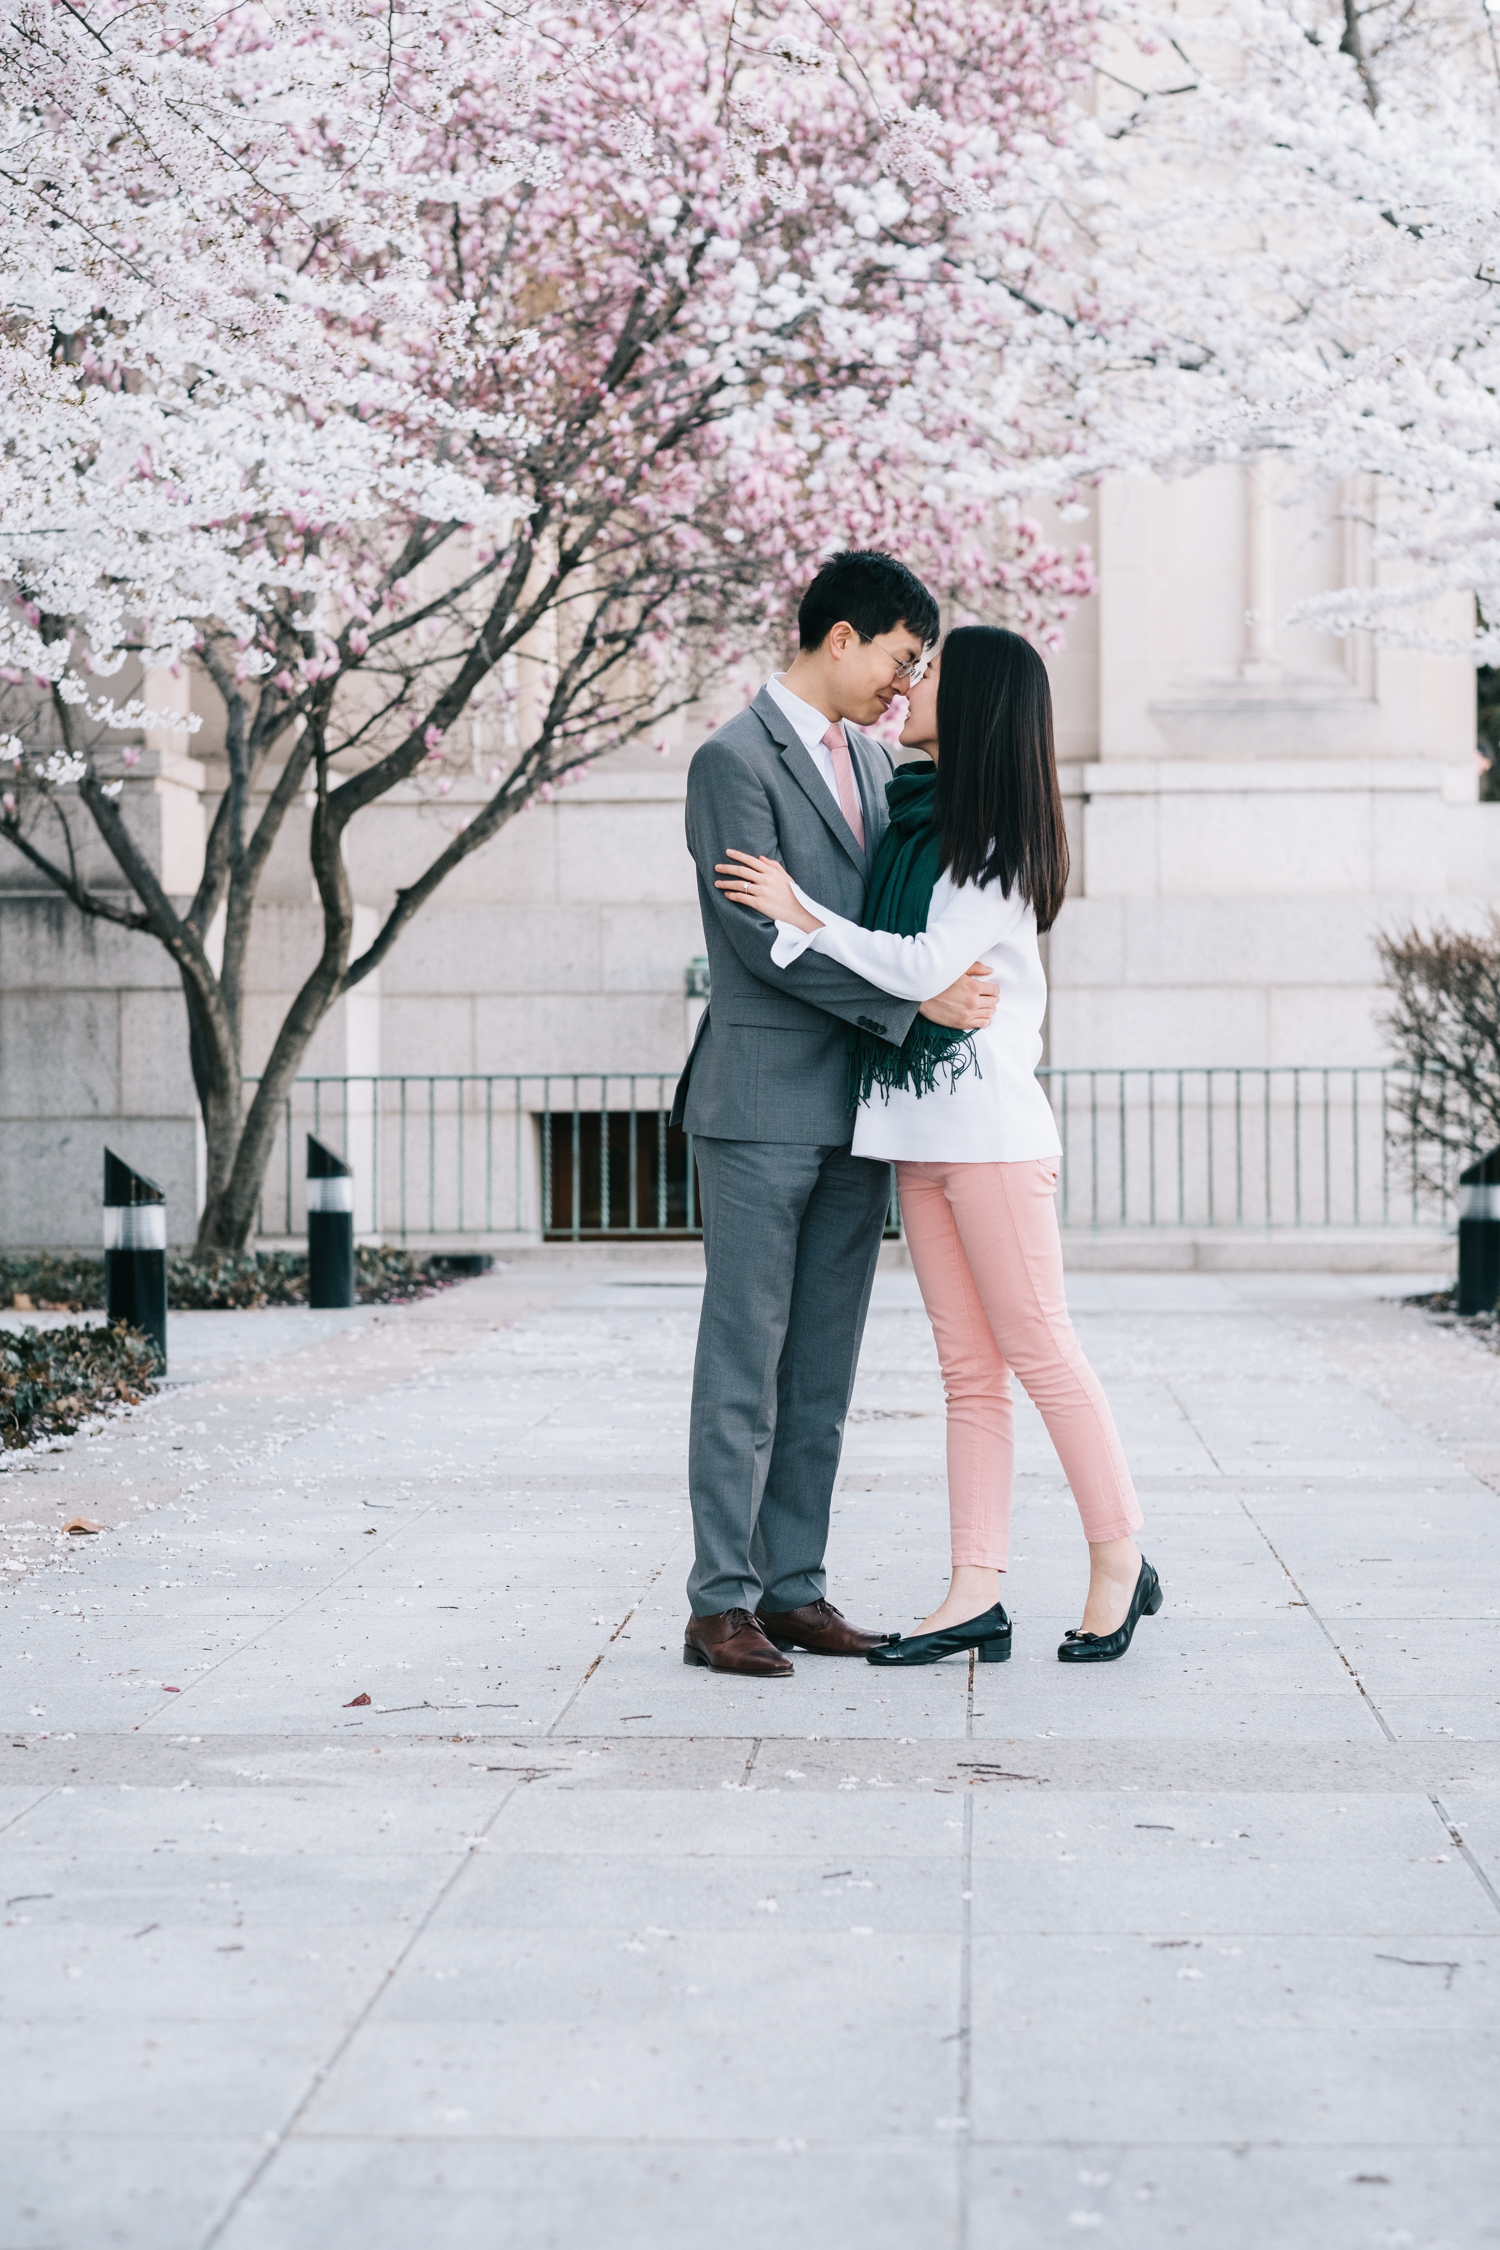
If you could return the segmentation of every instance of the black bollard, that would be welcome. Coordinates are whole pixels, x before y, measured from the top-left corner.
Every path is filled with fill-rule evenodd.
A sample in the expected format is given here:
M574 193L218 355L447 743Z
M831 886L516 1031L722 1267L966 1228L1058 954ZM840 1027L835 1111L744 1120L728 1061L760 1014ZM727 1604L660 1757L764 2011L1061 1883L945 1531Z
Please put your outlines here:
M307 1140L307 1184L309 1305L316 1308L345 1308L355 1304L353 1188L352 1168L310 1134Z
M164 1193L158 1185L106 1148L104 1154L104 1233L107 1317L111 1322L122 1321L147 1334L155 1343L164 1372L167 1360L166 1221Z
M1462 1316L1494 1309L1500 1299L1500 1145L1460 1173L1458 1196L1459 1227L1458 1310Z

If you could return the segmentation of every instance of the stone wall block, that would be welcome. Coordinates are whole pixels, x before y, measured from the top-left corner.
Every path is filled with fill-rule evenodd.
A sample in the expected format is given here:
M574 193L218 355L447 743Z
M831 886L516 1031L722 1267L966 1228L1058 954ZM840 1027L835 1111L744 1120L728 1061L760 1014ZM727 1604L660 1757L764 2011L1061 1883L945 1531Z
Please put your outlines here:
M1234 990L1210 987L1087 989L1053 988L1051 1007L1050 1060L1057 1067L1127 1068L1149 1064L1165 1066L1260 1064L1268 1059L1267 994L1263 988L1249 986Z
M602 988L606 992L664 992L682 997L688 963L705 952L701 918L696 900L690 904L655 906L607 906L601 913Z
M362 813L346 831L346 859L357 895L383 905L391 899L398 886L413 881L446 846L462 817L477 807L466 802L432 799L420 803L409 800L386 801ZM538 805L519 814L447 876L433 902L542 905L557 898L557 822L565 807Z
M1450 808L1445 866L1445 887L1450 893L1493 901L1500 900L1500 803L1475 804L1471 806Z
M367 1070L380 1051L378 1040L373 1046L357 1019L368 1016L368 999L357 993L352 997L357 1020L351 1024L349 998L336 1003L315 1031L298 1069L298 1075L346 1075L357 1069ZM283 1022L290 995L285 993L249 993L244 1010L243 1067L247 1076L258 1076L264 1067Z
M0 1119L11 1120L114 1115L118 1101L120 995L108 989L66 995L30 990L0 992Z
M199 1163L197 1130L191 1119L142 1120L117 1116L106 1119L69 1117L6 1124L0 1135L0 1244L9 1249L102 1253L101 1178L105 1143L132 1164L159 1182L166 1191L169 1245L189 1245L196 1232Z
M1384 989L1373 979L1362 987L1305 985L1271 990L1267 998L1270 1029L1269 1060L1275 1064L1320 1065L1367 1065L1381 1061L1390 1050L1379 1020L1389 1001Z
M304 905L314 895L309 856L312 819L311 808L300 798L287 810L267 860L257 898L263 907L277 904ZM357 822L353 830L346 833L346 860L352 861L348 838L359 830Z
M1066 650L1047 657L1053 700L1057 755L1061 763L1097 758L1099 751L1100 602L1097 593L1080 602L1068 617ZM1088 520L1062 522L1053 503L1043 500L1032 510L1044 528L1044 536L1066 549L1084 542L1098 549L1098 507L1090 503Z
M1071 785L1076 769L1061 768L1060 775L1063 791L1064 828L1069 852L1069 870L1065 896L1071 900L1084 897L1088 889L1088 881L1086 810L1080 789Z
M382 1066L391 1073L470 1072L481 1066L475 1060L474 998L462 995L429 994L418 997L387 993L382 1006ZM537 1004L531 1000L513 1004L529 1007Z
M1152 795L1096 795L1082 807L1086 890L1089 898L1153 898L1160 889L1160 800Z
M1286 792L1165 793L1160 802L1160 887L1167 897L1256 895L1268 898L1369 892L1373 878L1369 793L1326 791Z
M476 1061L470 1066L485 1072L606 1072L635 1071L678 1073L685 1057L685 1013L681 992L670 995L616 995L603 1010L594 997L555 995L479 1000L474 1004Z
M1422 650L1385 648L1374 653L1379 702L1373 717L1380 748L1403 755L1439 759L1468 767L1476 734L1476 677L1472 664ZM1472 630L1472 599L1460 592L1440 597L1427 608L1422 622L1431 632L1460 641Z
M1369 916L1342 903L1317 898L1229 897L1129 902L1124 907L1125 937L1121 980L1133 987L1200 985L1234 987L1345 983L1364 987L1378 973ZM1109 981L1076 977L1073 981Z
M559 897L568 902L619 901L623 897L642 903L691 903L697 901L696 874L680 828L680 807L615 802L607 804L577 804L566 807L559 822Z
M1373 887L1376 891L1435 893L1446 887L1449 833L1453 822L1478 808L1449 806L1435 793L1377 792L1372 803L1373 849Z
M317 964L323 941L323 921L320 906L306 898L302 902L276 901L261 903L255 917L245 970L247 994L272 994L284 996L283 1009Z
M144 1118L192 1118L198 1106L191 1071L186 1003L179 986L177 993L125 991L119 995L119 1102L124 1115Z
M1071 987L1121 984L1125 977L1126 903L1118 899L1089 897L1069 898L1050 934L1048 972L1050 985Z
M180 989L177 972L168 953L154 937L83 915L58 893L11 893L0 889L0 985L9 990L36 986L58 990L92 990L123 985Z
M385 994L510 993L533 991L598 991L608 974L601 947L601 912L592 906L555 907L452 901L441 891L414 921L383 964L381 974Z

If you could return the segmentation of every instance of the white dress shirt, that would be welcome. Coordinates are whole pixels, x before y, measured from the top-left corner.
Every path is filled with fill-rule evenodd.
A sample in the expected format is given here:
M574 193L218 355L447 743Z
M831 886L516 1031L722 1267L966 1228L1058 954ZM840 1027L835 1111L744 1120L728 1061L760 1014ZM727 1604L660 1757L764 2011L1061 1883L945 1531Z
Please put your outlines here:
M840 802L832 755L823 737L831 723L826 715L787 689L779 676L773 676L766 684L766 691L790 723L807 749L832 795L836 804ZM858 781L856 776L855 787L858 796Z
M998 883L955 886L945 872L935 883L925 932L913 938L866 930L826 909L793 884L801 903L825 925L811 934L780 921L770 960L784 968L810 948L837 959L879 989L918 1002L945 990L976 961L982 961L999 979L999 1005L990 1026L973 1034L975 1064L952 1083L940 1072L936 1090L919 1096L910 1088L876 1089L857 1112L852 1147L858 1157L939 1162L1014 1162L1059 1155L1060 1143L1051 1107L1034 1073L1042 1053L1041 1026L1047 995L1033 910L1016 889L1006 898Z

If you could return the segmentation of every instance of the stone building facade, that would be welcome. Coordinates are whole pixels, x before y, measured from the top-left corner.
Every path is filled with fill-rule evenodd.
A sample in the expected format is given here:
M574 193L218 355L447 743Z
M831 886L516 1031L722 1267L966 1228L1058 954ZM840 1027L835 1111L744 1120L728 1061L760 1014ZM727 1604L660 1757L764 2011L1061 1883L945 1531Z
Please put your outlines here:
M1050 942L1049 1066L1103 1072L1134 1166L1146 1161L1138 1127L1146 1068L1244 1069L1269 1108L1288 1092L1265 1071L1381 1062L1376 932L1413 916L1470 920L1500 894L1500 805L1478 802L1473 671L1464 661L1278 627L1294 601L1366 569L1360 494L1285 507L1267 472L1228 467L1171 487L1122 478L1103 488L1093 526L1101 589L1072 620L1068 648L1052 663L1075 867L1069 902ZM539 1113L623 1111L629 1097L593 1074L637 1072L643 1111L680 1065L699 1005L687 989L702 937L681 821L688 756L725 699L679 731L668 757L633 748L520 817L432 900L383 968L323 1025L304 1069L323 1078L318 1121L347 1140L371 1185L359 1222L369 1232L501 1241L541 1224L542 1170L562 1160L533 1131ZM95 1242L100 1153L106 1141L166 1186L174 1240L191 1237L201 1166L180 993L159 947L80 918L0 846L0 1240L12 1246ZM254 951L247 1067L253 1072L319 941L300 814L292 819L266 880ZM192 890L213 779L214 745L152 743L127 786L127 806L173 893ZM485 790L477 773L438 803L408 791L366 814L351 832L350 865L364 928ZM301 1225L290 1145L273 1163L265 1232L279 1237ZM400 1221L392 1200L397 1130L406 1135ZM1097 1200L1093 1223L1141 1215ZM460 1229L450 1194L456 1176L468 1200ZM497 1083L455 1092L464 1074ZM1104 1164L1129 1169L1111 1139Z

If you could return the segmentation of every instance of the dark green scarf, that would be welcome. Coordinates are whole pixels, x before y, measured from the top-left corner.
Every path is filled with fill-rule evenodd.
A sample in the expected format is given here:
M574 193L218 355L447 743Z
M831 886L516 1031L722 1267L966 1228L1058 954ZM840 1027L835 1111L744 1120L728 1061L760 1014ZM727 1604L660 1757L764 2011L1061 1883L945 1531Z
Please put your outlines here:
M925 932L934 885L942 870L940 847L934 824L935 765L915 764L898 772L886 787L891 822L879 846L868 882L863 927L912 937ZM879 1087L885 1100L893 1088L908 1087L919 1097L937 1090L939 1071L946 1072L949 1088L968 1068L978 1069L971 1034L942 1028L918 1014L900 1046L857 1028L852 1034L849 1053L848 1104L851 1113Z

